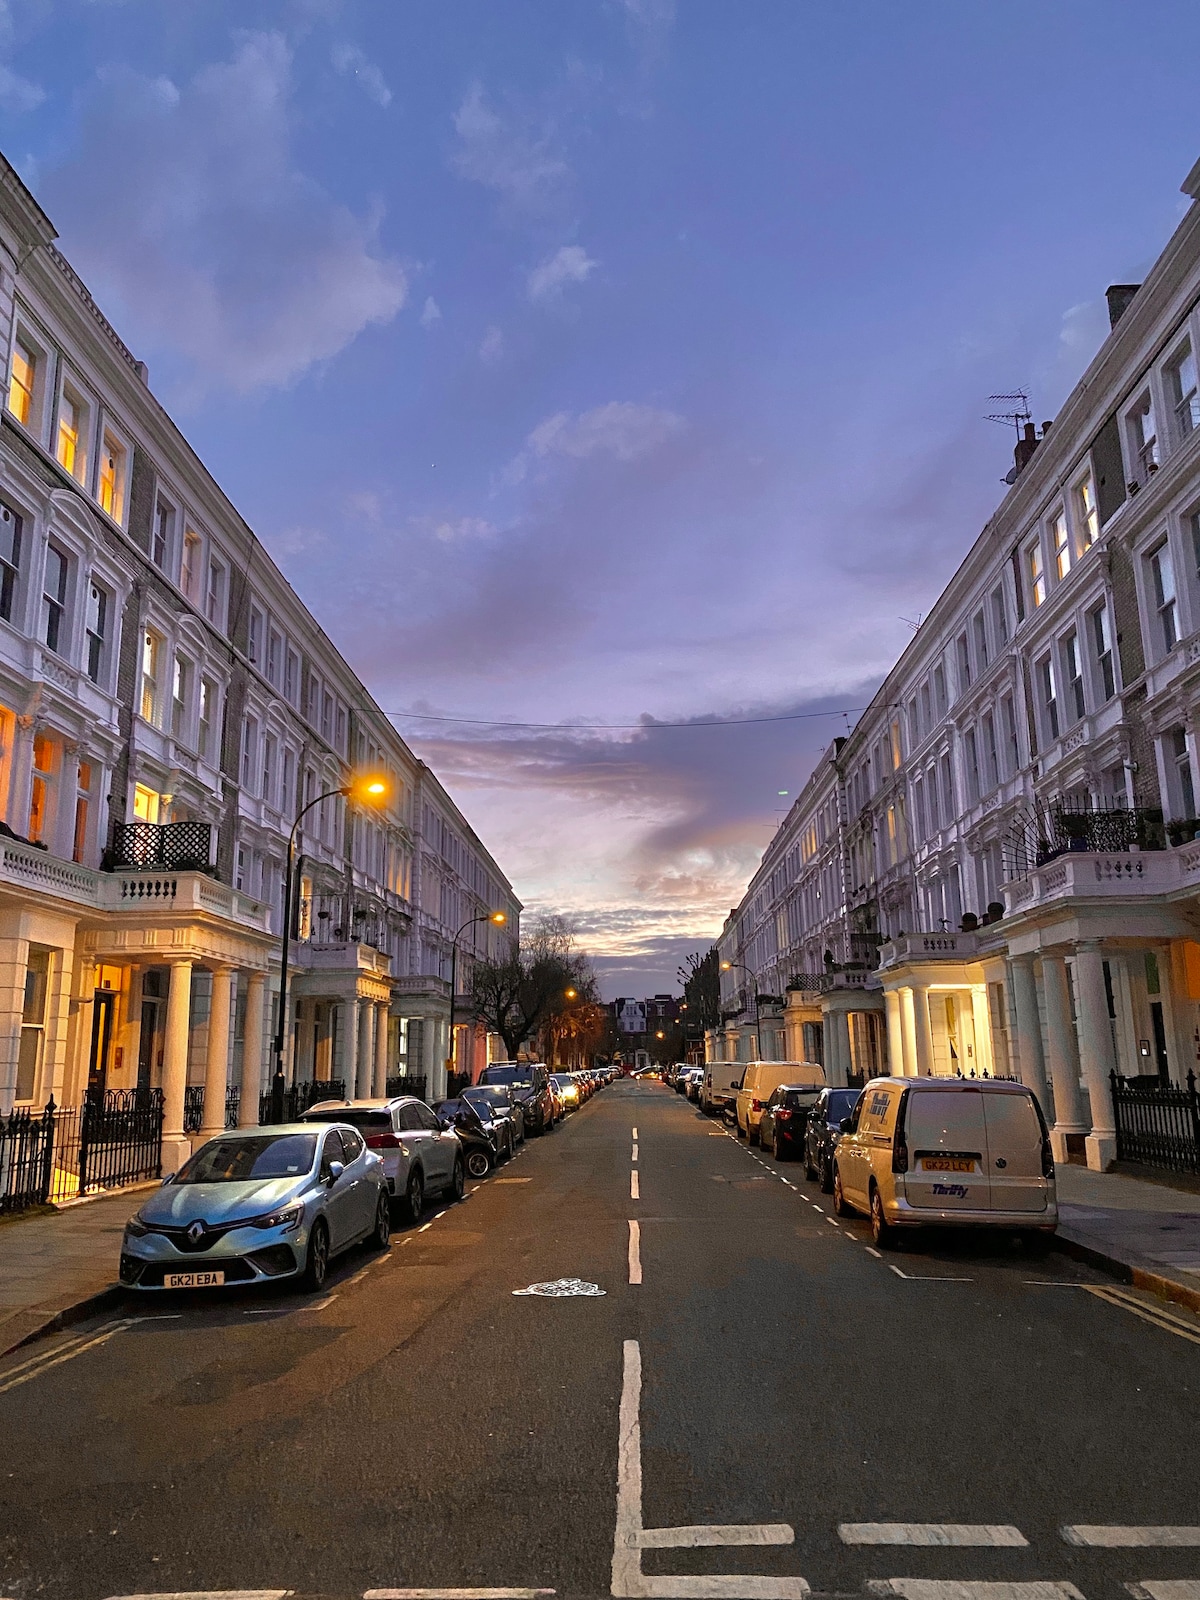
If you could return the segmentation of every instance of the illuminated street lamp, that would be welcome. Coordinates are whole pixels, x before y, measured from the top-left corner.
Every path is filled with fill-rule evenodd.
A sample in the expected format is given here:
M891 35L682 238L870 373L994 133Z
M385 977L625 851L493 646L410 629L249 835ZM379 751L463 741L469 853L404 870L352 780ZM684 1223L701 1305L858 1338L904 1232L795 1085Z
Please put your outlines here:
M749 968L743 964L726 961L722 961L720 965L722 971L740 970L745 973L750 980L754 998L754 1030L756 1059L761 1060L761 1047L759 1027L759 1006L757 984Z
M458 942L464 931L480 923L487 922L497 926L504 926L508 920L504 911L496 911L489 913L481 913L465 921L456 933L452 942L452 963L450 993L449 1039L450 1054L446 1059L447 1076L455 1072L456 1053L455 1006L457 987L457 964Z
M388 785L381 777L363 775L348 783L320 793L300 809L289 832L286 862L283 922L281 941L281 975L277 1026L272 1045L272 1054L274 1058L273 1095L281 1100L283 1081L283 1062L286 1031L291 927L293 912L293 894L295 843L300 824L308 813L324 801L339 795L366 805L382 806L388 795Z

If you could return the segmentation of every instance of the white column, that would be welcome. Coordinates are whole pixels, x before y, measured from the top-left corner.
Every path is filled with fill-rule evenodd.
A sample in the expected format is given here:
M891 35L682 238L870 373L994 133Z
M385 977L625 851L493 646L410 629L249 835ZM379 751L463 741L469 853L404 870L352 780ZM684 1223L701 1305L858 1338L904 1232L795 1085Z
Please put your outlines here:
M341 1066L341 1074L347 1098L354 1098L356 1093L359 1043L359 1000L356 994L343 1002L343 1056Z
M446 1087L445 1059L448 1030L448 1018L431 1018L427 1020L424 1071L427 1078L427 1097L432 1102L444 1098Z
M359 1036L354 1091L347 1090L355 1097L364 1099L370 1097L374 1050L374 1006L368 1001L358 1000L358 1024Z
M192 961L186 958L171 962L165 1031L163 1073L164 1105L164 1126L162 1150L162 1163L164 1174L175 1171L190 1157L191 1145L183 1130L184 1101L187 1078Z
M1077 1136L1085 1131L1079 1097L1079 1067L1075 1032L1070 1013L1070 1000L1065 962L1062 956L1050 955L1042 957L1042 980L1046 1014L1048 1065L1053 1082L1055 1109L1055 1126L1051 1135L1054 1160L1064 1164L1069 1158L1069 1135Z
M923 985L914 984L912 992L913 998L914 1051L916 1075L924 1076L931 1075L933 1070L933 1052L927 988Z
M829 1010L825 1017L826 1057L826 1081L832 1087L844 1087L847 1082L850 1060L849 1030L847 1013L843 1010Z
M972 985L971 994L974 1039L975 1069L981 1075L985 1072L992 1075L995 1070L995 1061L986 985Z
M33 777L33 755L36 725L34 716L17 716L10 779L10 804L6 815L10 824L19 835L26 836L29 824Z
M1092 1128L1086 1140L1087 1164L1093 1170L1106 1171L1116 1157L1115 1118L1111 1093L1110 1073L1115 1069L1111 1029L1101 947L1098 941L1088 940L1077 944L1075 960L1081 1065L1089 1096Z
M916 1076L915 1011L913 992L911 987L904 987L899 991L901 1028L904 1066L903 1071L906 1076Z
M900 994L894 990L885 990L884 996L885 1004L888 1056L888 1067L893 1076L905 1075L904 1045L903 1040Z
M211 1138L224 1130L230 1032L230 1011L232 996L232 969L225 965L212 968L212 989L204 1088L204 1111L199 1143Z
M373 1095L381 1099L386 1093L388 1029L388 1003L384 1002L374 1005L375 1021L375 1041Z
M261 972L251 972L246 978L246 1002L238 1122L239 1127L253 1127L258 1125L260 1097L262 1090L262 1068L266 975Z
M1044 1111L1049 1107L1046 1089L1046 1072L1032 956L1023 955L1011 958L1009 969L1015 1016L1014 1060L1021 1082L1035 1093Z

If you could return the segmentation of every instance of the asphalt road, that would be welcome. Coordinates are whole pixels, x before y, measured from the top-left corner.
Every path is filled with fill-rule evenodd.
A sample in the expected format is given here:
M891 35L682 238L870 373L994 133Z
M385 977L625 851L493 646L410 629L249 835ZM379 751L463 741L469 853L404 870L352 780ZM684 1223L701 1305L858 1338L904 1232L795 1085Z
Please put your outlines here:
M319 1303L296 1296L151 1299L15 1354L0 1365L0 1595L7 1600L262 1594L352 1600L374 1591L549 1590L561 1595L780 1600L816 1593L897 1593L911 1600L1071 1600L1130 1600L1200 1600L1200 1320L1121 1290L1054 1253L1038 1259L1008 1240L934 1239L879 1257L864 1222L834 1223L831 1204L792 1162L777 1167L656 1083L614 1086L422 1230L400 1230L387 1254L346 1257ZM567 1276L597 1285L604 1295L550 1299L512 1291Z

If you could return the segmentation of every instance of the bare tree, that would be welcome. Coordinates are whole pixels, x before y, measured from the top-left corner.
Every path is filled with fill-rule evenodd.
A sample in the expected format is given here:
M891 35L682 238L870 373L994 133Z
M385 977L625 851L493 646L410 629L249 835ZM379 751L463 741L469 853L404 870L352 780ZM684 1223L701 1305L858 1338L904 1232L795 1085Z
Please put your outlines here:
M720 1021L720 981L718 948L714 944L702 956L697 952L687 956L686 966L679 967L679 976L682 982L690 1021L698 1023L705 1029L717 1027Z
M524 1041L550 1032L551 1026L574 1006L596 1001L596 983L585 955L575 949L573 931L562 917L547 916L540 919L518 941L512 941L504 957L477 959L473 970L472 1001L476 1016L487 1028L503 1037L509 1059L515 1059Z

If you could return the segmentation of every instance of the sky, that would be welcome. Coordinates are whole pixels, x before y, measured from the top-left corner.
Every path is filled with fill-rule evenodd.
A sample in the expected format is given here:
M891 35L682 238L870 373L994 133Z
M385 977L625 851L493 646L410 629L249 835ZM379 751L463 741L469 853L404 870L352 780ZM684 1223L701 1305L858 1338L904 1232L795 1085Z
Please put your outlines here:
M836 0L0 0L0 146L50 214L65 250L197 451L413 748L435 768L529 908L568 914L610 997L676 988L676 965L715 936L821 751L852 723L1002 496L1013 436L986 419L992 393L1027 389L1037 421L1053 416L1105 336L1104 287L1141 280L1185 210L1179 186L1200 152L1200 6L1101 0Z

